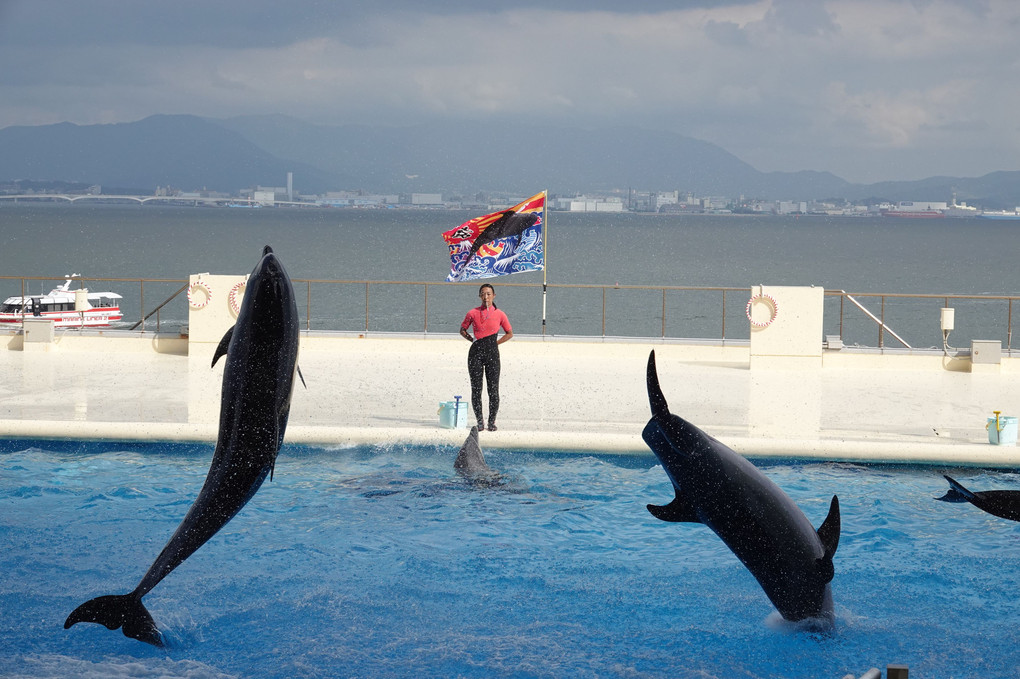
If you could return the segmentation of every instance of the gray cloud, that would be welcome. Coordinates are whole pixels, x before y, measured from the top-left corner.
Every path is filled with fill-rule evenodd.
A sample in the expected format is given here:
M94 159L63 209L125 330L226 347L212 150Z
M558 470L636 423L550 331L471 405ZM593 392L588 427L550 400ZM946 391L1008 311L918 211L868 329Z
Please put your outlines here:
M1020 59L1014 44L1020 13L1014 0L886 0L651 1L633 9L608 0L513 0L481 11L474 0L281 3L277 0L142 2L131 0L0 0L0 126L68 121L84 124L134 120L156 113L188 113L216 117L277 112L324 124L373 123L403 125L440 118L528 121L580 126L631 125L672 131L716 143L763 170L825 169L855 181L918 178L934 174L976 175L1017 167L1020 136L1013 113L1020 105L1020 95L1013 86Z

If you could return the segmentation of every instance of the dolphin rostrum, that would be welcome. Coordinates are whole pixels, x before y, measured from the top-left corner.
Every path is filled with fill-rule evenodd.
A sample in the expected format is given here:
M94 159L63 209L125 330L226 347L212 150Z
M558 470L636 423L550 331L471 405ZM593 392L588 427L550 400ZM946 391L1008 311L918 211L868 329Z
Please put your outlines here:
M654 350L648 360L646 381L652 416L642 433L643 438L659 460L670 479L675 491L675 499L666 506L647 505L649 512L662 521L703 523L715 532L752 574L781 615L789 621L819 619L831 624L834 618L833 603L829 584L834 575L833 556L837 548L840 534L840 514L837 496L833 496L827 517L817 532L796 504L752 463L700 429L670 412L658 382Z
M981 510L998 517L1014 521L1020 521L1020 491L1014 490L998 490L975 492L969 490L949 476L944 475L951 487L945 495L936 499L948 502L969 502Z
M299 324L293 287L285 269L268 245L249 278L235 326L227 332L213 356L213 364L225 353L218 438L205 484L179 526L132 593L97 597L77 607L64 622L65 629L79 622L95 622L112 630L122 627L124 635L158 646L165 645L162 635L140 599L231 520L261 486L267 475L271 476L287 425L297 357Z
M501 479L500 474L489 467L484 458L479 442L478 428L473 426L459 452L454 464L455 471L463 478L474 484L489 485L497 484Z

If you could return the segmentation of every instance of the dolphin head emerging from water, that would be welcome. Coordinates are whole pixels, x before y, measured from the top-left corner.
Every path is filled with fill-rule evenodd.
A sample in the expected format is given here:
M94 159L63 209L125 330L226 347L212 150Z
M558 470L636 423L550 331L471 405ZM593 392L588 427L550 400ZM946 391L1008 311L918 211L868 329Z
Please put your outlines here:
M164 639L140 599L224 526L253 496L273 470L287 424L297 359L299 326L294 291L288 275L269 245L248 279L235 326L228 331L214 353L213 362L226 355L221 395L221 413L217 443L206 480L191 508L134 591L124 595L100 596L79 606L66 618L65 629L79 622L101 623L111 630L122 627L124 635L162 647Z
M502 482L502 476L497 472L491 469L485 460L479 441L478 428L473 426L465 440L454 463L454 469L460 476L475 485L489 486L498 485Z
M671 481L676 498L666 506L647 505L649 512L662 521L702 523L715 532L755 577L782 616L791 621L818 619L828 623L834 618L830 584L834 574L833 557L838 545L840 526L838 498L833 496L827 517L817 532L802 512L785 493L750 462L692 424L670 413L658 381L654 350L648 360L646 380L652 416L641 435L659 460Z

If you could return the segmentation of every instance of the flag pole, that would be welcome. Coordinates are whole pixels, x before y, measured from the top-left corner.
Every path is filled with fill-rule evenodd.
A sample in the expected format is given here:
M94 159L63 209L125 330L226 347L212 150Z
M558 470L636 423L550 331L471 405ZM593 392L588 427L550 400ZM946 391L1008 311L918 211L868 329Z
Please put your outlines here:
M546 332L546 310L547 288L548 241L549 215L548 195L548 191L544 190L543 195L543 270L542 305L542 335L545 336Z

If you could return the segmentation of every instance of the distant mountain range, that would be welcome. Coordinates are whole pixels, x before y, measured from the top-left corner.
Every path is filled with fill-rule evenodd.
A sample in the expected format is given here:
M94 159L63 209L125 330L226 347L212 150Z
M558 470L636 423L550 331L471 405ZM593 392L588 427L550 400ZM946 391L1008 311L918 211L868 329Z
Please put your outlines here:
M826 198L949 201L955 192L957 199L995 210L1020 205L1020 172L996 172L977 178L935 177L918 181L855 185L827 172L762 173L718 146L680 135L628 127L585 129L488 123L436 123L400 128L376 126L318 126L283 116L247 116L221 120L185 115L155 115L133 123L81 126L68 123L39 126L17 126L0 129L0 182L19 180L82 182L107 187L136 187L149 193L159 185L191 190L204 188L231 193L254 186L285 186L287 172L294 172L294 190L303 193L361 189L373 193L442 193L448 196L488 192L525 194L545 189L557 194L637 190L692 192L696 195L801 200Z

